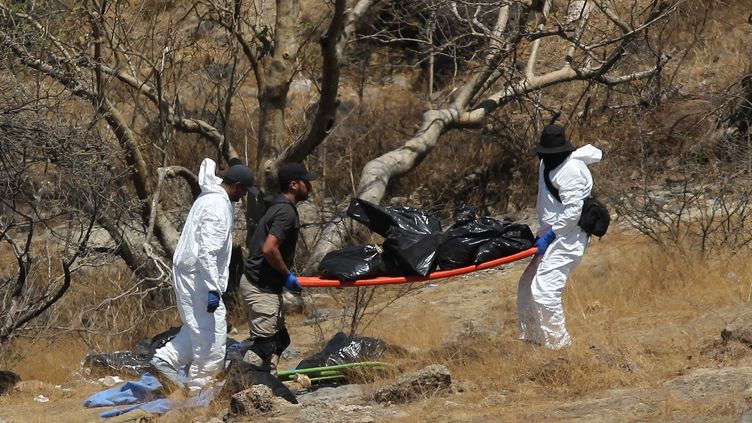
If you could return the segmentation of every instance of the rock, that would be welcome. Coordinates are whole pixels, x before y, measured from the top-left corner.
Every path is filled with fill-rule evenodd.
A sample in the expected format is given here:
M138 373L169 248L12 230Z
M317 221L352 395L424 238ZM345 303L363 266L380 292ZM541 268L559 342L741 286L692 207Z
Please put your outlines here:
M304 308L304 302L302 296L299 294L294 294L284 289L282 296L283 296L283 309L286 314L297 313L303 312Z
M752 410L748 410L741 416L740 423L752 423Z
M17 383L21 381L21 379L19 375L13 372L4 370L0 370L0 395L6 394L12 390Z
M193 36L194 40L198 40L203 38L209 34L214 31L215 27L214 23L210 21L206 20L202 20L199 24L197 24L193 31Z
M285 360L289 360L297 358L299 358L301 354L301 351L299 347L291 346L290 346L281 354L281 358Z
M269 387L273 395L284 399L293 404L297 404L297 400L294 394L277 378L268 373L259 371L254 368L250 365L241 361L233 361L230 366L220 395L226 398L231 397L240 392L260 384Z
M108 376L98 379L98 380L103 386L110 387L123 383L124 381L121 377L117 376Z
M296 392L306 389L311 387L312 383L308 376L300 373L295 375L295 380L291 381L287 381L283 382L291 391Z
M674 398L695 403L704 402L711 402L726 395L730 392L744 392L752 383L752 367L731 367L718 369L697 369L687 374L670 380L664 383L665 387L669 389Z
M304 325L308 325L322 322L336 318L342 316L342 311L337 309L329 308L320 308L316 307L307 316L303 323Z
M37 395L34 399L34 401L42 403L45 403L50 401L49 398L45 397L46 396L39 394L41 395Z
M451 375L449 371L445 366L435 364L424 368L418 372L403 376L395 383L381 388L374 394L374 398L377 402L384 403L388 402L399 403L403 403L415 400L421 398L425 398L448 391L451 385Z
M721 337L725 342L734 341L738 341L748 346L752 347L752 321L742 318L738 318L729 324L722 330Z
M273 395L271 389L264 385L255 385L248 389L238 392L231 397L230 406L230 414L237 416L251 416L268 413L273 409Z
M309 403L317 401L323 401L334 404L341 404L347 402L359 401L363 396L362 386L354 384L348 384L332 387L322 387L311 391L298 394L297 398L300 403Z

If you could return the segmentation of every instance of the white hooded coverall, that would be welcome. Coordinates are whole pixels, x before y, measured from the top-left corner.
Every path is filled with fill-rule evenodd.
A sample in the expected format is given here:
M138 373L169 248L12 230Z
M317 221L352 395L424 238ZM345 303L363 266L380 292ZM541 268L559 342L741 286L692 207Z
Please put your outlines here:
M550 227L557 236L542 256L536 255L524 272L519 282L517 304L520 338L542 345L550 349L559 349L569 346L571 340L566 328L562 304L562 297L569 274L580 262L588 242L588 236L578 225L584 200L592 192L593 180L587 165L599 162L602 155L601 151L592 145L587 145L576 150L560 165L549 173L553 186L558 189L561 203L549 192L544 182L542 161L540 166L537 202L538 236L542 236Z
M234 207L225 190L219 185L223 180L215 175L216 163L208 158L202 162L198 176L201 193L192 206L183 228L173 259L173 280L178 310L182 323L179 334L154 354L178 370L183 364L190 364L187 386L190 391L197 391L211 381L212 377L222 370L224 365L226 334L226 310L222 300L214 313L207 312L208 291L217 291L220 295L227 289L232 242Z

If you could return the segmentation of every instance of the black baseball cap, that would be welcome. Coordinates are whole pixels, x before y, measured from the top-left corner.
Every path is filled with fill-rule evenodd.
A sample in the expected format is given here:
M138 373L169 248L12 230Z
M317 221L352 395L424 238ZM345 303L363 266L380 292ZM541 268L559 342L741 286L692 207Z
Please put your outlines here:
M255 185L255 179L252 171L247 166L240 164L233 165L227 170L222 178L226 182L232 184L239 183L245 187L250 194L256 196L259 194L259 190Z
M280 166L278 170L278 181L281 188L293 181L301 180L310 181L316 180L320 177L317 173L308 171L303 164L292 162L290 163L286 163Z

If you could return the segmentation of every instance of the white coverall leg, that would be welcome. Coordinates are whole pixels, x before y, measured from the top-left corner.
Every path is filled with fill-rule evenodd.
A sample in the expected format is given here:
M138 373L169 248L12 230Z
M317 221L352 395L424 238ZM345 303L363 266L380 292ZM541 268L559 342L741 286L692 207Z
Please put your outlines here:
M183 365L189 365L187 388L192 391L199 390L211 381L212 377L221 371L224 367L224 363L226 335L226 309L222 301L214 313L207 313L207 300L206 293L208 289L195 289L195 284L201 281L194 281L189 277L175 273L175 289L177 300L177 307L183 324L177 336L154 354L178 370Z
M564 289L570 273L580 262L587 244L587 236L582 230L571 232L562 238L557 238L549 247L544 256L536 256L526 269L519 282L517 304L520 333L520 339L530 341L547 347L551 349L561 349L570 345L571 340L566 328L562 299Z

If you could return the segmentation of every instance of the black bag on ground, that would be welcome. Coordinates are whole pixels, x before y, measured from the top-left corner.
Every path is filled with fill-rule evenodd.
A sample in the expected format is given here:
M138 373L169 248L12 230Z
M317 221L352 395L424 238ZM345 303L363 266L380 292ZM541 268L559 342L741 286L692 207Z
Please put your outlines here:
M374 360L380 358L387 349L387 344L383 341L379 339L368 337L349 337L339 331L333 338L328 341L323 351L317 353L302 360L296 367L296 369L301 369L322 367L359 362Z
M359 245L345 248L341 250L331 252L326 254L318 266L319 273L322 278L335 279L344 282L354 281L360 279L364 279L382 275L383 271L381 256L376 245L368 245Z
M21 381L21 379L19 375L11 371L4 370L0 370L0 395L3 395L12 391L12 390L17 383Z
M84 358L83 363L83 367L91 369L94 373L108 372L114 372L117 374L131 376L138 376L149 370L149 358L138 355L131 351L117 351L110 353L88 353Z
M482 263L521 252L530 248L534 245L535 238L529 226L522 224L511 223L505 225L501 235L487 242L479 247L476 253L475 259L475 263Z
M476 219L476 212L474 208L466 203L463 202L456 206L455 208L453 217L455 222L452 226L453 227L467 223Z
M170 340L176 336L181 327L171 327L171 328L151 338L144 339L138 343L132 351L117 351L109 353L89 353L84 357L83 366L90 369L95 372L114 372L117 374L131 376L138 376L150 369L149 362L157 349L162 347Z
M149 362L157 350L162 347L176 336L180 330L179 326L173 327L150 338L146 338L141 341L134 347L132 351L117 351L109 353L88 353L83 360L82 366L96 373L114 373L126 376L139 376L145 372L150 370L150 366ZM226 344L226 348L238 342L228 336Z
M355 198L351 202L347 212L348 216L363 224L373 231L384 237L382 260L391 264L385 274L400 275L418 275L425 276L435 268L436 250L441 242L442 236L440 222L436 217L422 210L409 207L381 207L360 199ZM399 269L389 268L395 266Z
M600 237L604 236L606 234L610 221L610 214L607 208L598 200L591 196L584 200L581 216L578 225L589 235L594 235Z

